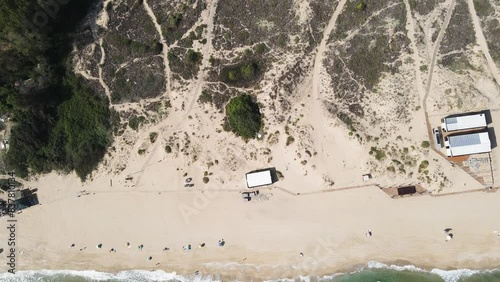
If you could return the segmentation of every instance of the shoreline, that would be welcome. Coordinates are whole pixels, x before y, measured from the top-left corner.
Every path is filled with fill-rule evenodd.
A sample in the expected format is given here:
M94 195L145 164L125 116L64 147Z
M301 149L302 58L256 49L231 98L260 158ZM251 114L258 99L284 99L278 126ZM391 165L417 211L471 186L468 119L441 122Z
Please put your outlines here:
M341 268L331 271L324 269L319 269L317 273L313 273L282 276L263 275L253 276L245 276L244 279L252 279L252 281L275 281L279 279L296 279L300 277L313 277L319 279L328 279L345 275L351 275L369 269L384 269L398 271L403 271L420 272L438 275L446 281L446 275L455 275L455 277L466 277L471 274L477 274L491 272L500 271L500 264L493 267L471 268L457 268L449 267L446 269L438 267L425 267L414 264L404 260L397 260L390 262L369 261L365 264L356 264L351 267L345 268ZM49 274L64 273L71 273L74 275L94 275L111 274L115 276L119 276L128 273L140 272L144 274L148 273L154 273L158 277L158 271L162 272L166 275L184 277L182 278L191 279L197 277L202 279L210 277L219 281L245 281L237 279L242 275L233 275L224 273L210 272L199 272L198 274L179 271L172 269L165 269L160 268L151 270L139 269L117 269L105 271L96 269L83 269L79 270L71 269L42 269L20 270L21 273L30 272L36 272ZM238 270L238 268L234 268L232 271Z

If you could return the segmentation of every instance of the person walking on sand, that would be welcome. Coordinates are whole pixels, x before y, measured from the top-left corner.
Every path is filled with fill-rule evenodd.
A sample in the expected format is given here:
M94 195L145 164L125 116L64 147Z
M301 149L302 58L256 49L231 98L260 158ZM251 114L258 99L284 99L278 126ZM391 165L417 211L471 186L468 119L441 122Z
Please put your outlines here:
M130 242L127 242L126 245L129 249L131 246Z
M168 251L169 249L170 248L166 247L162 250L164 251Z
M138 246L138 248L141 252L143 248L143 247L142 243L141 245Z
M75 247L75 244L74 243L70 245L69 248L71 248Z

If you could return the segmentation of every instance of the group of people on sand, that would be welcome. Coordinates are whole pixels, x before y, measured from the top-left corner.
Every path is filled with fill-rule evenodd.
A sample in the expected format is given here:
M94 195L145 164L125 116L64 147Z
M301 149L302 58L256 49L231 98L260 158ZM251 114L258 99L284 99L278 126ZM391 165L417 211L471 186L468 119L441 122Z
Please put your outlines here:
M219 247L223 247L225 245L225 241L226 240L222 239L218 241L218 245ZM187 251L191 250L191 244L187 244L189 245L182 246L183 250ZM137 246L137 250L142 251L144 247L144 246L145 245L141 244ZM97 250L98 249L102 249L103 245L104 244L100 243L96 245ZM201 243L198 248L202 248L206 246L206 244L205 243ZM116 249L115 248L111 248L109 252L116 253ZM130 248L131 246L130 242L127 242L126 245L127 248ZM77 245L73 243L69 246L69 248L73 248ZM167 251L171 248L165 247L164 246L163 251ZM80 248L80 252L86 249L88 247L84 246L86 247ZM151 255L146 259L151 260L153 260L152 259Z

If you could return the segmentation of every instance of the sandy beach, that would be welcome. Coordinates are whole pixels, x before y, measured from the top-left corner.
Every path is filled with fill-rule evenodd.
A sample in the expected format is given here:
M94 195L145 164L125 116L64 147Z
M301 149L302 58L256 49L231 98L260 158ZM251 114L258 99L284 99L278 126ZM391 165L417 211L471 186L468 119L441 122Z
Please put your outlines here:
M423 196L393 200L374 186L341 191L294 196L277 189L261 189L262 193L273 193L268 201L242 202L238 191L174 191L158 188L147 191L113 191L108 187L85 188L91 194L77 197L79 188L70 177L49 176L40 179L41 183L56 183L51 187L43 187L55 191L55 186L64 187L65 196L24 211L16 216L19 254L18 260L19 270L51 269L94 270L114 272L130 269L161 269L189 275L199 270L202 274L220 274L222 278L242 281L289 277L305 274L331 274L347 270L370 261L409 263L424 267L447 269L460 268L494 268L500 265L500 239L494 231L500 229L496 215L500 212L499 200L500 194L480 192L440 197ZM453 228L454 240L446 241L445 228ZM218 247L217 243L221 238L226 241L226 246ZM192 244L192 251L183 251L182 246ZM365 236L368 229L372 229L373 237ZM101 250L96 248L98 243L104 244ZM142 251L136 248L141 244L145 245ZM109 253L110 248L116 249L116 253ZM203 248L197 248L202 243L207 245ZM131 242L131 248L126 247L127 242ZM171 250L162 251L165 246Z

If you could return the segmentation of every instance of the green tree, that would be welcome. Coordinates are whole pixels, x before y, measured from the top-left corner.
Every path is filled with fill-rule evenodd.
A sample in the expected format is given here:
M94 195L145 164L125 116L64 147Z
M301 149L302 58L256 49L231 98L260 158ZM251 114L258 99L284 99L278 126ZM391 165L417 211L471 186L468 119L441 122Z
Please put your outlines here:
M226 106L226 114L227 120L232 131L239 136L246 139L254 138L261 128L262 123L262 119L258 105L251 96L247 94L242 95L234 98L232 98Z

